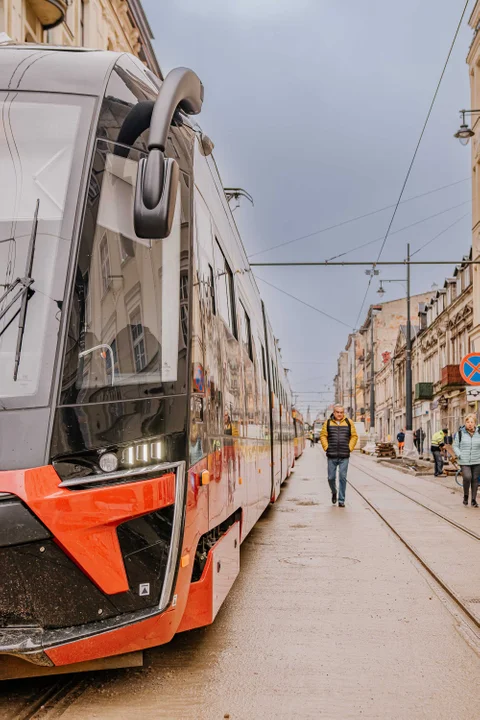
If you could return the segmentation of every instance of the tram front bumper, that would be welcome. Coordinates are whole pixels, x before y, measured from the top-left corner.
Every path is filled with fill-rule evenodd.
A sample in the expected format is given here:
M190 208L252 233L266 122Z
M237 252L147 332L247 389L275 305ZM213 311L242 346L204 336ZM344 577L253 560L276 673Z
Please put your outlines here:
M175 582L188 585L187 572L179 573L178 560L181 548L184 518L185 475L182 464L178 464L174 472L115 485L72 490L60 487L60 480L52 466L32 470L0 472L0 653L17 655L40 665L62 665L135 650L170 641L181 619L174 594Z

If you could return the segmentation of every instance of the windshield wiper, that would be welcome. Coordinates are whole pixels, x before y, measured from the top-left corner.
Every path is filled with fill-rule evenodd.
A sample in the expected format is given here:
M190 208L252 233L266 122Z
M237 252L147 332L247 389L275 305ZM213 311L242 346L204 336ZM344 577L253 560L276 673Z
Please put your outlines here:
M18 299L22 299L21 306L19 312L19 320L16 347L13 380L17 380L23 340L28 302L34 291L30 289L34 281L32 275L34 252L38 225L39 199L37 199L34 215L26 262L25 273L24 278L18 278L8 286L0 299L0 306L10 295L17 288L17 290L4 308L0 312L0 320L2 320L10 309ZM0 337L13 320L13 319L0 331Z

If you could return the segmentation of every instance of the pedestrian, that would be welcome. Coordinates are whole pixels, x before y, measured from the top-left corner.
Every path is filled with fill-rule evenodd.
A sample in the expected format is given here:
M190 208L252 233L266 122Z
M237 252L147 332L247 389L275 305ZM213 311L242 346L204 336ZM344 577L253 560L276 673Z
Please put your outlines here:
M424 445L425 436L425 432L422 427L419 430L419 451L420 455L423 455Z
M313 447L314 447L314 438L313 431L311 431L309 432L310 446Z
M435 469L434 473L435 477L443 476L443 467L442 450L445 445L446 439L448 436L448 429L442 429L434 434L432 438L431 445L431 451L434 459L435 465Z
M405 433L403 429L403 427L397 435L397 440L398 446L399 456L402 456L403 454L404 445L405 441Z
M354 424L345 414L343 406L338 404L334 406L332 415L323 425L320 435L320 441L328 459L328 481L332 495L332 502L335 506L337 499L337 490L336 483L337 467L339 478L338 506L343 508L345 504L345 498L349 458L358 441L358 435Z
M420 429L418 428L413 432L413 437L414 445L418 453L420 453Z
M478 484L478 480L480 473L480 429L477 425L477 419L474 414L470 414L465 417L464 424L455 435L453 445L453 450L460 464L463 478L464 494L463 505L468 506L469 491L471 488L471 505L477 509L478 505L476 500Z

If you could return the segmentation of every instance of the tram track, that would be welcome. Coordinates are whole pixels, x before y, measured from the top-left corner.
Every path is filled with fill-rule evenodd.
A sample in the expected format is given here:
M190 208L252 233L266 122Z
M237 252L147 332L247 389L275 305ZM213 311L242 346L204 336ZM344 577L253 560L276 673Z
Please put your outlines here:
M382 480L368 472L359 466L351 463L353 467L385 486L427 510L473 538L480 541L480 534L476 533L460 523L453 520L447 516L435 510L429 506L412 497L408 494L403 492L397 488Z
M432 565L395 525L392 521L387 518L386 513L373 502L367 495L364 490L360 490L349 478L349 484L352 488L376 514L408 550L415 559L437 584L474 625L476 629L480 630L480 618L470 610L466 602L432 566ZM461 524L405 493L352 462L353 467L378 483L399 494L461 532L475 540L480 541L480 535Z
M91 686L94 679L90 678L69 676L68 678L58 678L49 686L33 699L26 702L23 707L19 708L12 717L12 720L39 720L47 718L60 718L68 708Z

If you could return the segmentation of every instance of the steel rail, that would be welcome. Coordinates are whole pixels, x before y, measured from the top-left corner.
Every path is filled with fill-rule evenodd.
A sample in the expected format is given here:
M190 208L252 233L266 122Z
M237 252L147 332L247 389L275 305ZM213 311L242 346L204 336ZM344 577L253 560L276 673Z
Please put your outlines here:
M409 551L426 571L478 629L480 629L480 620L469 609L462 599L440 576L428 563L420 554L412 544L399 532L372 501L349 480L349 484L352 488L368 505ZM480 540L480 536L477 535L463 526L458 524L432 509L380 480L356 465L352 464L354 467L375 480L406 497L415 503L419 505L476 539Z
M378 478L357 465L351 463L353 467L360 471L364 474L391 489L439 517L458 529L469 535L475 539L480 541L480 534L476 533L460 523L457 522L419 501L386 482Z
M15 714L15 720L34 720L48 717L48 713L55 710L61 702L68 701L70 705L83 694L91 685L93 679L88 680L83 676L74 678L66 677L63 682L56 679L51 686L50 686L30 703Z

